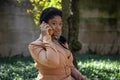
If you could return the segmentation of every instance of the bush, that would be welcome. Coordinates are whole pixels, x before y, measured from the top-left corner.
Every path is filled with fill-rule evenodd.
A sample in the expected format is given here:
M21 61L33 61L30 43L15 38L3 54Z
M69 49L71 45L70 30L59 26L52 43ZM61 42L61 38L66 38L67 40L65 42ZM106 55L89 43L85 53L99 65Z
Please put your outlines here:
M79 70L82 74L86 76L91 80L120 80L120 56L108 55L89 55L85 54L87 55L76 55L77 63L78 61ZM34 62L32 58L31 57L27 57L17 56L18 57L6 58L0 58L0 80L34 80L37 76L38 72L36 68L35 70L34 63Z
M77 60L80 72L87 76L89 78L91 79L89 80L120 80L120 56L118 55L119 56L111 55L76 55Z
M37 71L34 67L34 63L31 57L24 57L16 56L18 57L6 58L1 58L0 61L0 80L34 80L37 75Z

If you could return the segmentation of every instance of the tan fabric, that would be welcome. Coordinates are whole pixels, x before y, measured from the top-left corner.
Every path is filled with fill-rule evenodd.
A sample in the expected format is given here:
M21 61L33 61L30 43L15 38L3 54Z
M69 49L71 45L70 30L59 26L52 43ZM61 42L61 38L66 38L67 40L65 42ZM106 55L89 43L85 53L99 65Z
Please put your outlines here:
M39 73L37 79L38 80L74 80L71 76L71 66L73 66L72 60L73 62L73 57L70 51L62 47L58 42L54 40L54 41L50 39L50 36L47 36L46 40L44 41L39 40L42 38L40 38L37 40L29 44L29 48L31 55L35 61L35 67L38 69Z

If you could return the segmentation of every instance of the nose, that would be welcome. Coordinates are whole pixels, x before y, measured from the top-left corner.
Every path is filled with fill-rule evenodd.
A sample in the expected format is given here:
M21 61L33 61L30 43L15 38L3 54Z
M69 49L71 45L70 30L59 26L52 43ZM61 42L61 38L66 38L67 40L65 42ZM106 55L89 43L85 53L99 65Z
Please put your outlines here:
M57 29L61 30L62 26L61 25L57 25Z
M60 31L61 31L62 27L61 25L57 25L57 30Z

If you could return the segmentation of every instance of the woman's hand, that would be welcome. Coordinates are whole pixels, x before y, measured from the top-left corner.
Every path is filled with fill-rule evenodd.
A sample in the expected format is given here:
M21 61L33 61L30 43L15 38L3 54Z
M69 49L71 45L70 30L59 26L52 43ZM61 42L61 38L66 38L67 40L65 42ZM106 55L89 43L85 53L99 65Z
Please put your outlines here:
M47 23L43 22L42 23L40 26L41 30L41 41L46 42L52 41L51 40L51 35L53 34L53 30L52 29Z
M84 77L81 73L81 75L79 75L78 80L89 80L85 75Z
M74 79L77 80L90 80L85 76L84 76L74 67L71 68L71 73L72 77L76 78Z
M44 22L43 21L41 25L40 25L42 36L48 35L52 35L53 33L53 32L52 28L49 26L50 25Z

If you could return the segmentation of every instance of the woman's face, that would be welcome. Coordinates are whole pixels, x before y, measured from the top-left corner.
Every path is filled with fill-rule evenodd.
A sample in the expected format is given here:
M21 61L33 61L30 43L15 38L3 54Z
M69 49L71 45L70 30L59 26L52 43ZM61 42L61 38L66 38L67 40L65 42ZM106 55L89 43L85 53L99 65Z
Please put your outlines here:
M53 30L53 34L54 36L58 36L58 38L61 34L62 25L62 21L61 16L54 16L53 18L48 20L48 23Z

